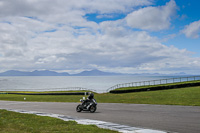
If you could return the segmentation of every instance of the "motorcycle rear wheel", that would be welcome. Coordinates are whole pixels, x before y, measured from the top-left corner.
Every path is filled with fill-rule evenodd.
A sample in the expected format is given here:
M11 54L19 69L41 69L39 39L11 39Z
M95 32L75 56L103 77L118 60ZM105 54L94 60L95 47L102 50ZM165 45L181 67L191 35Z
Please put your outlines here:
M82 105L78 105L76 108L77 113L78 112L80 112L84 109L82 109Z

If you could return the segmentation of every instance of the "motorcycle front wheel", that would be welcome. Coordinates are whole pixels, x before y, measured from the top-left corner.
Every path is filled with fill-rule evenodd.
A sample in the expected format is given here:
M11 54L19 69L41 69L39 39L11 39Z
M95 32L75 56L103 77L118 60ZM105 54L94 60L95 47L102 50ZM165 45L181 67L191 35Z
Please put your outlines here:
M91 106L89 109L90 112L93 113L95 112L97 108L95 107L97 106Z
M80 112L84 109L82 109L82 105L78 105L76 108L77 113L78 112Z

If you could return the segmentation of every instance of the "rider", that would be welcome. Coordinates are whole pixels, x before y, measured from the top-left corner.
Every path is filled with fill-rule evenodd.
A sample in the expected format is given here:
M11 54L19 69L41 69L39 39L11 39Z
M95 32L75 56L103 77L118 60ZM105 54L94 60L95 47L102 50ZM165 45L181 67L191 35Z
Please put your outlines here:
M83 103L86 108L88 106L91 101L92 103L92 99L94 99L94 94L90 92L89 91L89 96L87 98L84 102L85 103Z
M91 100L94 98L94 94L90 92L88 98L86 99Z

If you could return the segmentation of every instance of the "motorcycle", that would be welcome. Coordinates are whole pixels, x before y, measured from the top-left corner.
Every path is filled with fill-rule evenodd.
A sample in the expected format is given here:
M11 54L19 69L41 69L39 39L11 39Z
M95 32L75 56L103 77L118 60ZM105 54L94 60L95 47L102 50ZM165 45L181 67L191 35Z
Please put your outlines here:
M80 104L76 107L76 111L78 112L85 111L91 111L89 112L94 113L96 111L97 107L97 103L95 99L92 99L88 102L84 102L86 101L84 96L83 99L80 99L81 103L82 104Z

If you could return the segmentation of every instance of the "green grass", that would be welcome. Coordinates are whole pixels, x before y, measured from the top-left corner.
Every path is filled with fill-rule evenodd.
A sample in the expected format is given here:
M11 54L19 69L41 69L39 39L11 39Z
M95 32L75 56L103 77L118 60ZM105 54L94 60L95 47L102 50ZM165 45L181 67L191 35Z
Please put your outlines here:
M133 93L115 94L106 93L102 94L96 94L95 92L95 99L100 103L124 103L145 104L153 104L174 105L181 105L196 106L200 106L200 86L196 86L198 87L192 87L173 89L168 90L150 91ZM49 102L79 102L79 99L83 97L84 96L76 95L22 95L4 94L0 94L0 100L17 101L24 101L24 97L26 97L26 101Z
M79 99L83 96L78 95L80 96L74 95L25 95L9 94L4 94L0 95L0 100L16 101L28 101L43 102L79 102ZM26 100L23 99L26 98Z
M145 104L151 104L170 105L181 105L196 106L200 106L200 87L187 87L189 88L184 88L168 90L153 91L134 93L118 94L114 94L116 98L120 101L112 101L115 102L126 103ZM110 99L114 99L114 97L110 97ZM105 101L103 102L109 102L107 101L103 100Z
M25 114L8 111L4 110L0 110L0 133L53 133L51 132L56 133L89 133L116 133L116 131L113 131L105 129L101 129L94 125L84 125L78 124L74 121L64 121L59 119L43 116L39 116L31 114Z

